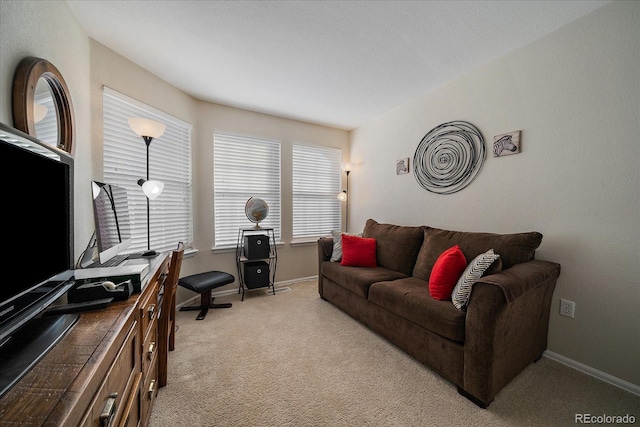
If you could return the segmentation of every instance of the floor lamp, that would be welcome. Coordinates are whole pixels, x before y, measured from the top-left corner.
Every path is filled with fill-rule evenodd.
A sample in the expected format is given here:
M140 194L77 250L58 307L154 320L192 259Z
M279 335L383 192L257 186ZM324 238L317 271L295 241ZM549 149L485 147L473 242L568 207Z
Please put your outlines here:
M156 199L163 190L164 184L159 181L151 181L149 178L149 147L153 139L159 137L164 133L166 126L162 123L153 120L137 117L128 119L130 127L138 136L142 137L146 145L146 179L139 179L137 183L141 186L147 200L147 251L142 254L143 257L154 257L158 253L150 248L150 200Z
M338 194L337 198L341 201L346 203L346 207L345 205L346 210L345 229L345 233L348 232L348 219L349 219L348 215L349 201L348 203L349 181L349 177L350 169L348 165L344 166L344 170L346 174L346 190L344 190L340 193Z

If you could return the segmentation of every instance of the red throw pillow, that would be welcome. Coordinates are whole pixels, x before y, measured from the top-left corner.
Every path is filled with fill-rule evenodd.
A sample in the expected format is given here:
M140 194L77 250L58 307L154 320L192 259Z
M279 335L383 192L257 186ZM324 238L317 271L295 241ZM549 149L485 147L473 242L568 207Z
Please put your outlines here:
M373 238L365 238L346 234L342 234L342 249L343 253L341 263L341 265L346 266L373 267L377 267L376 256L376 240Z
M457 244L442 253L437 259L432 270L429 280L429 291L431 296L437 300L451 300L451 294L458 280L464 271L467 264L465 256Z

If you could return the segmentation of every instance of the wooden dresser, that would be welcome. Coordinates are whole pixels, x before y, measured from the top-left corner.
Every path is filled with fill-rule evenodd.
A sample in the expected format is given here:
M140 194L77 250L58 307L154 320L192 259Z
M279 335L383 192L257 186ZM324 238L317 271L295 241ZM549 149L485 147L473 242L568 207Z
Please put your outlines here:
M146 426L157 394L158 382L158 341L160 332L158 317L170 314L160 312L162 292L169 265L168 254L162 254L150 261L149 273L143 282L143 291L132 296L126 301L112 303L106 309L81 313L79 320L54 348L10 390L0 400L0 425L65 426Z

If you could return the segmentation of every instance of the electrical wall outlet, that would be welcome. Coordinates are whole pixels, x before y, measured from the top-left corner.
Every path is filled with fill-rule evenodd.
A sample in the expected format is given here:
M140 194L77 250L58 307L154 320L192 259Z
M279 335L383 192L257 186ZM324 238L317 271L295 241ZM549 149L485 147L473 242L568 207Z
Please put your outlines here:
M563 299L560 299L560 314L571 318L574 318L575 314L575 302Z

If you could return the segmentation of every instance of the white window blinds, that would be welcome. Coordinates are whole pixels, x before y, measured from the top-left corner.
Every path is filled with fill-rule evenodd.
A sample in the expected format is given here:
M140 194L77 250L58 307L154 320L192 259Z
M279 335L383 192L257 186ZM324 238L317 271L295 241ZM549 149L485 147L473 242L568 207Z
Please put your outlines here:
M341 150L332 148L293 144L293 240L305 240L330 234L332 230L341 230L341 206L337 196L341 190Z
M150 248L159 251L174 249L181 240L189 247L193 240L191 140L192 125L146 105L108 88L104 86L103 93L104 158L104 182L118 185L127 189L132 227L132 245L129 251L138 252L147 249L147 223L146 198L137 182L141 178L146 178L146 146L144 140L133 132L128 123L129 117L144 117L164 123L166 127L164 134L151 142L149 149L149 178L164 182L164 190L158 198L150 201Z
M256 137L219 132L214 132L214 244L216 248L236 246L239 228L249 228L255 225L248 220L244 211L247 200L252 197L260 198L266 201L269 207L268 217L259 225L268 228L273 228L276 240L281 240L281 193L280 189L281 161L281 145L279 141Z

